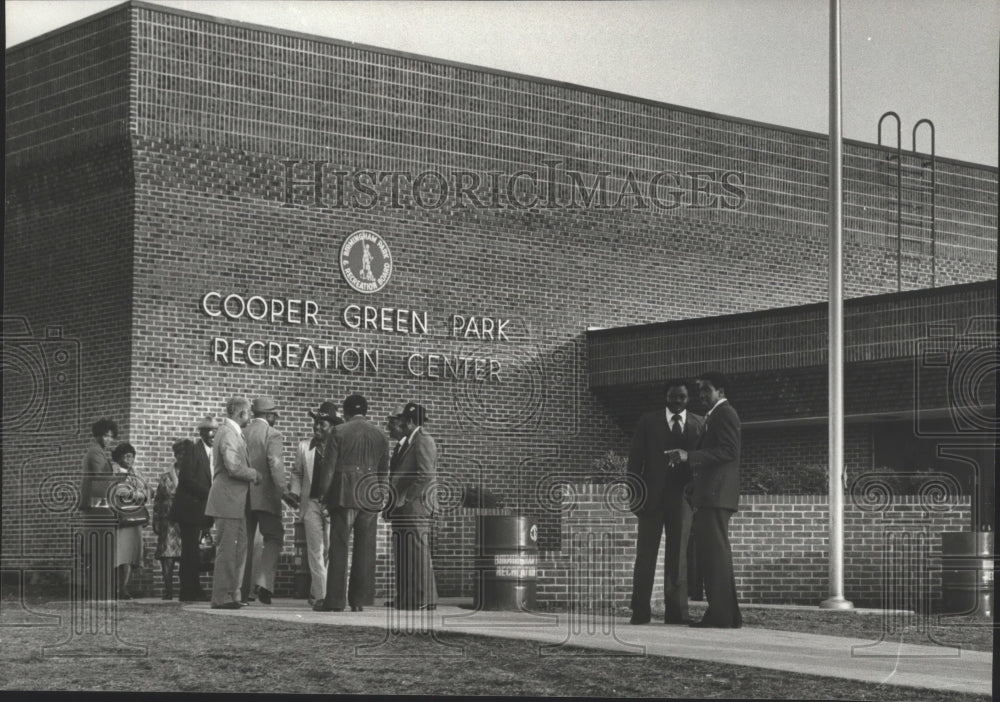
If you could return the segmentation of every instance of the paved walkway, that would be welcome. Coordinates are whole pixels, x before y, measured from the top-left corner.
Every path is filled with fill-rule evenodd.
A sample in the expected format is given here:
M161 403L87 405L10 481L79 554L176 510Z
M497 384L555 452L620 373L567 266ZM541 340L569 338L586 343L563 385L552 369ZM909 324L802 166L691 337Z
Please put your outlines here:
M560 655L560 647L575 646L606 650L616 655L652 655L704 660L871 682L988 695L992 694L992 653L965 651L939 646L904 644L889 641L875 642L855 639L745 627L738 630L703 629L657 624L630 626L626 618L612 617L602 620L584 613L578 615L517 612L475 612L462 599L445 599L434 612L402 612L379 606L368 608L363 612L314 613L304 601L276 599L272 605L253 604L238 611L210 609L206 603L185 605L185 609L215 616L231 616L339 626L369 626L402 633L429 629L540 642L542 654ZM843 616L867 616L854 611Z

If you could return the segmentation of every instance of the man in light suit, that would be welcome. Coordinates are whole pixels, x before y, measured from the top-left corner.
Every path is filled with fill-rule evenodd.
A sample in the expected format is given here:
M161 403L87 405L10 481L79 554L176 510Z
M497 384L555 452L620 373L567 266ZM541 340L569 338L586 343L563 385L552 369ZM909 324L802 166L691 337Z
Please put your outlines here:
M216 519L217 548L214 568L211 607L217 609L240 609L240 589L247 556L246 505L250 484L258 482L260 478L256 470L250 467L250 460L242 430L250 421L250 402L244 397L234 397L227 402L226 409L227 416L217 432L213 447L214 474L206 508L206 515Z
M320 492L330 515L330 540L327 585L324 601L314 606L314 611L343 611L345 604L350 604L352 611L363 611L363 606L374 602L374 591L377 518L382 506L380 497L388 470L388 438L367 418L368 402L362 395L350 395L343 403L345 423L335 427L324 447L318 473L314 478L320 480ZM347 563L349 550L351 554L350 582L347 584ZM353 548L349 547L353 531Z
M631 506L637 517L637 534L631 605L632 611L631 624L647 624L651 617L651 596L661 536L666 534L664 569L664 622L668 624L688 624L688 551L693 511L685 489L691 478L691 468L685 463L668 461L666 453L673 449L692 449L697 445L703 425L703 419L687 410L689 395L685 380L670 380L666 386L666 409L645 414L640 418L634 434L627 467L628 472L641 480L640 501Z
M260 481L249 489L246 515L248 539L252 544L259 529L264 542L259 562L255 569L252 549L248 549L247 559L242 586L242 601L248 601L253 584L257 586L257 598L263 604L270 604L280 555L283 546L284 530L282 519L282 498L286 496L288 484L283 461L283 436L274 426L279 416L277 404L269 396L254 399L251 410L254 417L244 431L251 466L260 476Z
M738 509L740 481L741 427L738 414L725 397L729 382L721 372L707 372L698 377L700 400L707 409L705 430L696 450L675 449L669 452L671 460L688 461L692 470L692 503L695 509L694 526L698 563L703 579L708 608L702 620L690 625L695 627L738 628L743 624L737 599L728 530L730 518Z
M179 599L183 602L204 601L210 599L200 586L200 559L199 548L201 533L211 528L213 518L206 516L206 503L212 483L212 458L214 438L219 425L213 417L207 416L199 421L197 428L200 438L191 445L179 461L178 484L168 518L178 523L181 538L180 587Z
M436 477L437 449L433 438L423 429L428 415L422 406L412 402L405 405L397 415L406 438L400 440L401 449L393 458L393 466L390 474L392 503L387 510L387 518L391 521L395 571L395 595L394 606L398 609L435 609L438 598L431 557L431 530L436 507L435 481Z
M324 600L326 591L329 518L321 498L319 480L314 480L314 468L317 451L329 438L334 427L344 422L337 414L337 405L332 402L323 402L318 412L308 412L313 420L313 438L303 440L298 444L290 482L290 500L299 505L300 518L304 526L306 540L307 558L311 576L309 604L314 606Z

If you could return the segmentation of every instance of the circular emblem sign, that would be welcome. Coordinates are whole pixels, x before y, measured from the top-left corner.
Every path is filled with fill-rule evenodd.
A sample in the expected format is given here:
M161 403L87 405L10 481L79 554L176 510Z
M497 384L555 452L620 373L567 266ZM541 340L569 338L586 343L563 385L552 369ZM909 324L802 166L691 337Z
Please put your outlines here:
M529 538L533 541L537 541L537 525L532 524L529 530Z
M347 283L355 290L362 293L373 293L379 291L387 284L392 272L392 262L389 248L383 239L376 233L368 230L358 230L346 238L341 250L340 265L343 276Z

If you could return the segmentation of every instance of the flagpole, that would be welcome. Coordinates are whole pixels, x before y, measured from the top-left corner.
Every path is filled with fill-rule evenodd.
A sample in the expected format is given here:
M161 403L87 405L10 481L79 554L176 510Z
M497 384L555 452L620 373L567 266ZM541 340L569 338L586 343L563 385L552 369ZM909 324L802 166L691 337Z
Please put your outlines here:
M843 585L843 513L844 509L843 462L843 308L842 233L842 123L840 37L840 0L830 0L829 115L829 207L828 215L829 245L829 442L829 598L820 603L820 608L845 610L853 608L853 604L844 598Z

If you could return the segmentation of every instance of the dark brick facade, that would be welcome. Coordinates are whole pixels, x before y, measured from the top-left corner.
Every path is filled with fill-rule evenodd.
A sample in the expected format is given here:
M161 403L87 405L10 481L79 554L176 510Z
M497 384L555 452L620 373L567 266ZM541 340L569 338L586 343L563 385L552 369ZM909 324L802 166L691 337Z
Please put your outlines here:
M441 454L442 485L452 497L474 483L504 495L509 506L538 516L544 549L562 546L555 477L578 475L609 448L624 452L629 439L586 385L585 329L737 313L825 299L826 137L571 86L197 16L135 2L7 51L7 189L4 314L27 317L35 333L52 324L80 343L80 416L38 434L4 433L4 567L20 567L58 559L69 537L60 504L37 492L47 475L77 473L92 420L112 415L138 450L137 469L152 480L169 465L171 441L190 434L199 414L216 414L230 394L273 395L285 410L281 422L290 467L295 441L309 434L308 410L353 392L366 394L379 424L390 408L409 398L426 404ZM937 285L990 279L996 267L996 169L938 159ZM845 165L847 294L854 297L895 290L895 231L888 222L893 188L887 150L850 142ZM378 371L230 365L212 355L214 337L377 351ZM395 271L385 289L367 296L349 289L338 268L343 239L360 228L376 231L391 248ZM317 302L316 325L211 317L201 310L201 297L209 292ZM415 377L405 365L413 352L499 360L503 382ZM428 334L351 329L342 316L350 304L427 312ZM508 319L508 341L454 337L451 315ZM907 243L902 282L906 288L929 286L925 247ZM436 547L443 571L458 542L442 524ZM391 175L379 182L377 173L406 173L412 182L394 202ZM444 576L444 595L458 591L461 576Z
M940 594L942 559L941 533L965 531L969 515L968 499L940 500L933 494L913 496L859 493L846 501L844 513L844 596L858 607L932 608ZM827 496L750 495L741 497L740 509L731 520L730 533L737 589L741 601L749 603L815 605L829 596L829 514ZM562 540L579 548L539 554L538 598L541 603L573 601L592 606L611 603L627 607L630 597L636 519L625 510L609 486L575 485L563 502ZM662 603L662 545L653 596L654 604Z

